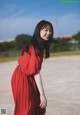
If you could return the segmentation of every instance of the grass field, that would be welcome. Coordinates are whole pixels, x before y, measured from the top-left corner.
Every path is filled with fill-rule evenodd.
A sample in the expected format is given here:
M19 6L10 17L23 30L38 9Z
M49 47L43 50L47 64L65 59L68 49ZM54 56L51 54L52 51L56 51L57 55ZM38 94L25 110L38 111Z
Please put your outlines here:
M50 53L51 58L52 57L59 56L65 56L76 55L80 55L80 50L76 51L70 51L62 52ZM18 57L3 57L5 58L0 58L0 63L3 62L14 61L18 59Z
M18 59L18 57L3 57L5 58L0 58L0 63L3 62L14 61Z
M52 53L50 54L51 58L53 56L65 56L76 55L80 55L80 50L75 50L77 51L72 51L60 52Z

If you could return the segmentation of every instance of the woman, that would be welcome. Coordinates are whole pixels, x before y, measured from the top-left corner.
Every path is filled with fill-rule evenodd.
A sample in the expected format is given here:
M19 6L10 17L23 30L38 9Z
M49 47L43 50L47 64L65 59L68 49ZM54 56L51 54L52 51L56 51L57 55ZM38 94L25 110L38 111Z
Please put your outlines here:
M13 95L15 104L15 108L14 115L44 115L46 110L47 102L43 87L42 81L40 73L41 67L43 61L43 57L44 55L46 59L47 58L49 57L49 49L51 41L53 34L53 27L51 23L47 21L43 20L39 22L36 27L32 38L29 42L26 47L23 51L21 56L19 57L18 61L18 65L15 70L12 76L12 80L11 80Z

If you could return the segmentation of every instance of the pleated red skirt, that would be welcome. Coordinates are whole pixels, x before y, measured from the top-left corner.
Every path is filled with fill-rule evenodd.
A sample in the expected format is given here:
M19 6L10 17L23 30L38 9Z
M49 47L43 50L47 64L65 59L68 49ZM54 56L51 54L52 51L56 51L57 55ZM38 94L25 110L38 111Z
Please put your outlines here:
M12 76L11 82L13 94L15 106L14 113L14 115L44 115L45 113L45 109L41 109L40 105L39 107L40 101L40 95L37 87L35 81L34 76L28 76L22 72L20 66L18 65L15 70Z

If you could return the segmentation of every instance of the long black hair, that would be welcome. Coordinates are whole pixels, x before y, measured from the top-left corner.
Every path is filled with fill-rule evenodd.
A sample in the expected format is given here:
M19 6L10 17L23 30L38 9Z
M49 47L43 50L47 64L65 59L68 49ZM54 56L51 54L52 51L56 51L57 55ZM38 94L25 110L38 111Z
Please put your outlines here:
M32 44L34 46L35 50L39 56L44 49L45 54L45 58L48 58L49 56L49 49L50 45L53 35L54 31L53 33L53 26L52 25L49 21L43 20L41 21L37 24L33 34L33 36L30 40L26 47L23 51L23 52L26 51L29 53L29 49L28 51L29 47L29 45ZM49 26L50 26L52 33L51 31L52 35L51 33L49 40L45 40L40 37L40 31L46 27ZM23 54L23 53L22 52L22 54Z

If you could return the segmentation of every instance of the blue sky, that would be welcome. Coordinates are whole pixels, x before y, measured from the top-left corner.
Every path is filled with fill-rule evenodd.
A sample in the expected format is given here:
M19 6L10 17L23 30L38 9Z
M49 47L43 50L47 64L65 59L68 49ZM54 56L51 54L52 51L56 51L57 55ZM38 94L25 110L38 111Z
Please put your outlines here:
M54 30L54 36L60 36L71 35L76 34L79 30L80 32L80 2L79 2L76 0L71 0L68 2L67 3L65 0L61 1L63 0L0 0L0 40L6 40L15 39L15 37L19 34L26 34L33 35L34 30L36 25L39 21L44 19L49 21L53 24Z

